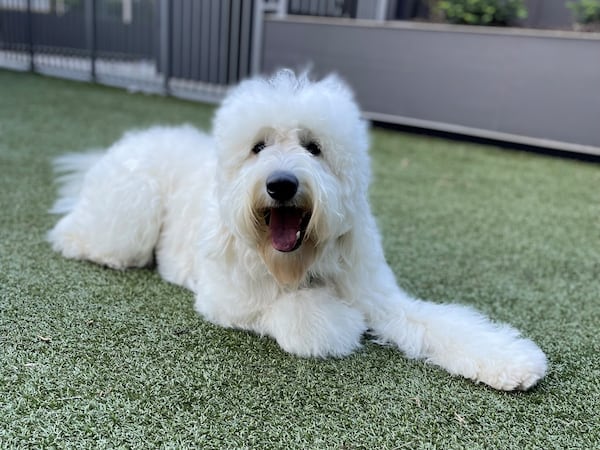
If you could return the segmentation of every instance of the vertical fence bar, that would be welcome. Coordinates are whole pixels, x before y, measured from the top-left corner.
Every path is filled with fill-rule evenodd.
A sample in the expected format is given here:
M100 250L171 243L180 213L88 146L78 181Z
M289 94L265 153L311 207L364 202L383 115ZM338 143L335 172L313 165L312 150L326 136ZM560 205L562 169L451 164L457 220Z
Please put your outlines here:
M210 63L211 65L210 56L211 51L210 44L210 39L212 30L211 23L211 16L210 12L211 6L209 0L202 0L201 10L197 26L200 26L200 51L198 55L196 55L200 61L200 81L204 82L208 82L210 77Z
M192 7L192 12L190 15L190 36L191 44L190 42L191 54L189 78L196 81L200 79L201 67L200 60L201 42L200 35L202 26L197 23L202 20L202 3L196 0L192 2L191 9Z
M85 5L85 25L87 45L91 63L90 76L92 82L96 81L96 56L97 51L96 34L97 19L96 14L96 0L86 0Z
M231 0L231 7L229 12L230 20L230 36L229 34L230 42L229 53L228 76L228 83L234 83L239 81L238 70L240 47L239 37L240 33L241 24L240 20L241 16L241 0Z
M211 21L210 42L209 46L210 48L210 57L209 78L209 82L216 85L218 81L219 57L218 53L220 48L220 15L219 0L211 0L211 6L210 10L211 16L210 23Z
M181 30L181 47L180 72L179 77L186 79L191 79L193 47L192 31L194 28L194 17L193 13L194 3L198 2L198 0L181 0L181 14L180 19L177 23L177 27Z
M231 0L226 0L221 2L220 1L221 7L220 27L219 25L220 32L219 59L219 74L218 83L222 85L228 85L228 73L229 51L229 39L230 35L229 28L230 21L229 20L229 15Z
M163 74L163 93L167 96L170 92L169 82L171 77L172 64L171 51L171 43L172 35L171 31L172 19L172 4L171 0L160 0L159 17L160 18L159 25L160 44L159 57L159 64L162 68Z
M31 0L27 0L27 36L29 56L29 71L32 72L35 70L34 59L34 54L33 31L33 17L31 5Z
M248 76L250 72L251 55L250 54L252 50L252 24L254 9L254 5L258 0L241 1L240 34L239 66L238 68L237 81L238 81Z
M262 40L263 30L264 10L263 6L264 0L255 0L254 2L251 32L252 46L251 44L250 55L251 60L250 67L250 75L256 76L261 70L261 62L263 38Z

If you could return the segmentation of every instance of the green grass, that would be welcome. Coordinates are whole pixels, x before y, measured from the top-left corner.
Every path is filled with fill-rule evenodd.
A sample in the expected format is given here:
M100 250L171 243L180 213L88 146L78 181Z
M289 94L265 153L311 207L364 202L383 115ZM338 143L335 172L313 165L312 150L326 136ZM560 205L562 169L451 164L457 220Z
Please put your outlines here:
M598 358L600 351L600 169L594 165L381 130L372 130L373 179L372 203L383 233L387 257L402 285L415 295L436 301L457 301L474 306L498 320L511 322L534 340L549 354L550 372L537 388L527 393L502 393L449 375L437 368L404 358L399 352L366 341L363 349L348 358L324 360L300 359L284 354L271 339L212 326L193 312L191 293L162 281L153 270L112 271L92 264L66 260L51 251L43 236L57 219L47 214L55 196L50 159L64 152L108 145L126 129L154 124L189 122L207 128L213 108L174 99L130 94L118 90L0 70L0 447L133 448L425 448L597 448L600 443L600 372Z

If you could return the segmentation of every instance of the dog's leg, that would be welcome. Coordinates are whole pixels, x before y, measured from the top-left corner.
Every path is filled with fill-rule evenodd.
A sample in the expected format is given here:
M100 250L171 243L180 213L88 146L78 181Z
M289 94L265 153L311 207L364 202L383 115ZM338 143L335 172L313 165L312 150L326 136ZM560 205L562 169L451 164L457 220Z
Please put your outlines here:
M114 268L138 267L146 265L152 260L152 254L160 229L161 200L160 189L156 181L148 174L143 171L136 171L126 162L108 154L94 164L85 175L72 177L81 180L81 186L69 190L76 193L73 199L59 199L57 204L70 204L69 211L48 234L48 239L52 244L54 250L69 258L90 260Z
M545 355L532 340L521 337L518 331L507 325L495 324L475 310L460 305L431 303L411 298L398 288L389 267L380 268L377 286L369 292L363 293L365 297L357 303L367 318L367 325L382 343L394 343L409 357L423 359L445 369L452 374L459 375L501 390L529 389L546 373L547 363Z
M286 293L277 300L264 315L261 319L261 324L256 331L272 336L285 351L303 357L343 356L350 353L361 345L361 338L366 329L363 315L357 310L341 302L328 288L312 288Z

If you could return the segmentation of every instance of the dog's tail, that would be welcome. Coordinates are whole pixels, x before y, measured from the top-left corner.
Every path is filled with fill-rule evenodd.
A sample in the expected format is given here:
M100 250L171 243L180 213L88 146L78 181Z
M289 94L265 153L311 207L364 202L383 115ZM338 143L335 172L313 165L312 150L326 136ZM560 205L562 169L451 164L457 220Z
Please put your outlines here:
M106 151L98 150L94 150L84 153L71 153L60 156L53 160L54 171L57 177L56 180L59 186L58 193L58 198L50 210L50 213L57 214L65 214L71 211L74 207L76 203L83 185L85 177L88 172L104 155Z

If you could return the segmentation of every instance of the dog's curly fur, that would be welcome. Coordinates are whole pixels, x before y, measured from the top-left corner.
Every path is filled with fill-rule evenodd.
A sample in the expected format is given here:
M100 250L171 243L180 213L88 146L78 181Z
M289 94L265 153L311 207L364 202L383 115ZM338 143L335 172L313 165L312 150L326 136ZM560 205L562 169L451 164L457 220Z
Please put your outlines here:
M399 288L385 258L376 224L368 203L369 166L367 128L349 89L335 75L313 83L306 76L283 70L268 79L254 79L243 82L229 94L216 114L213 138L189 126L153 128L129 133L103 153L64 156L57 161L58 169L66 174L54 212L65 214L48 235L54 249L69 258L90 260L116 269L145 266L155 257L159 272L168 281L185 286L196 294L196 310L210 321L223 326L245 329L273 337L285 351L304 357L344 356L358 348L367 329L381 342L392 343L409 357L424 359L451 372L503 390L529 389L546 373L546 357L535 344L507 325L496 325L468 307L430 303L411 298Z

